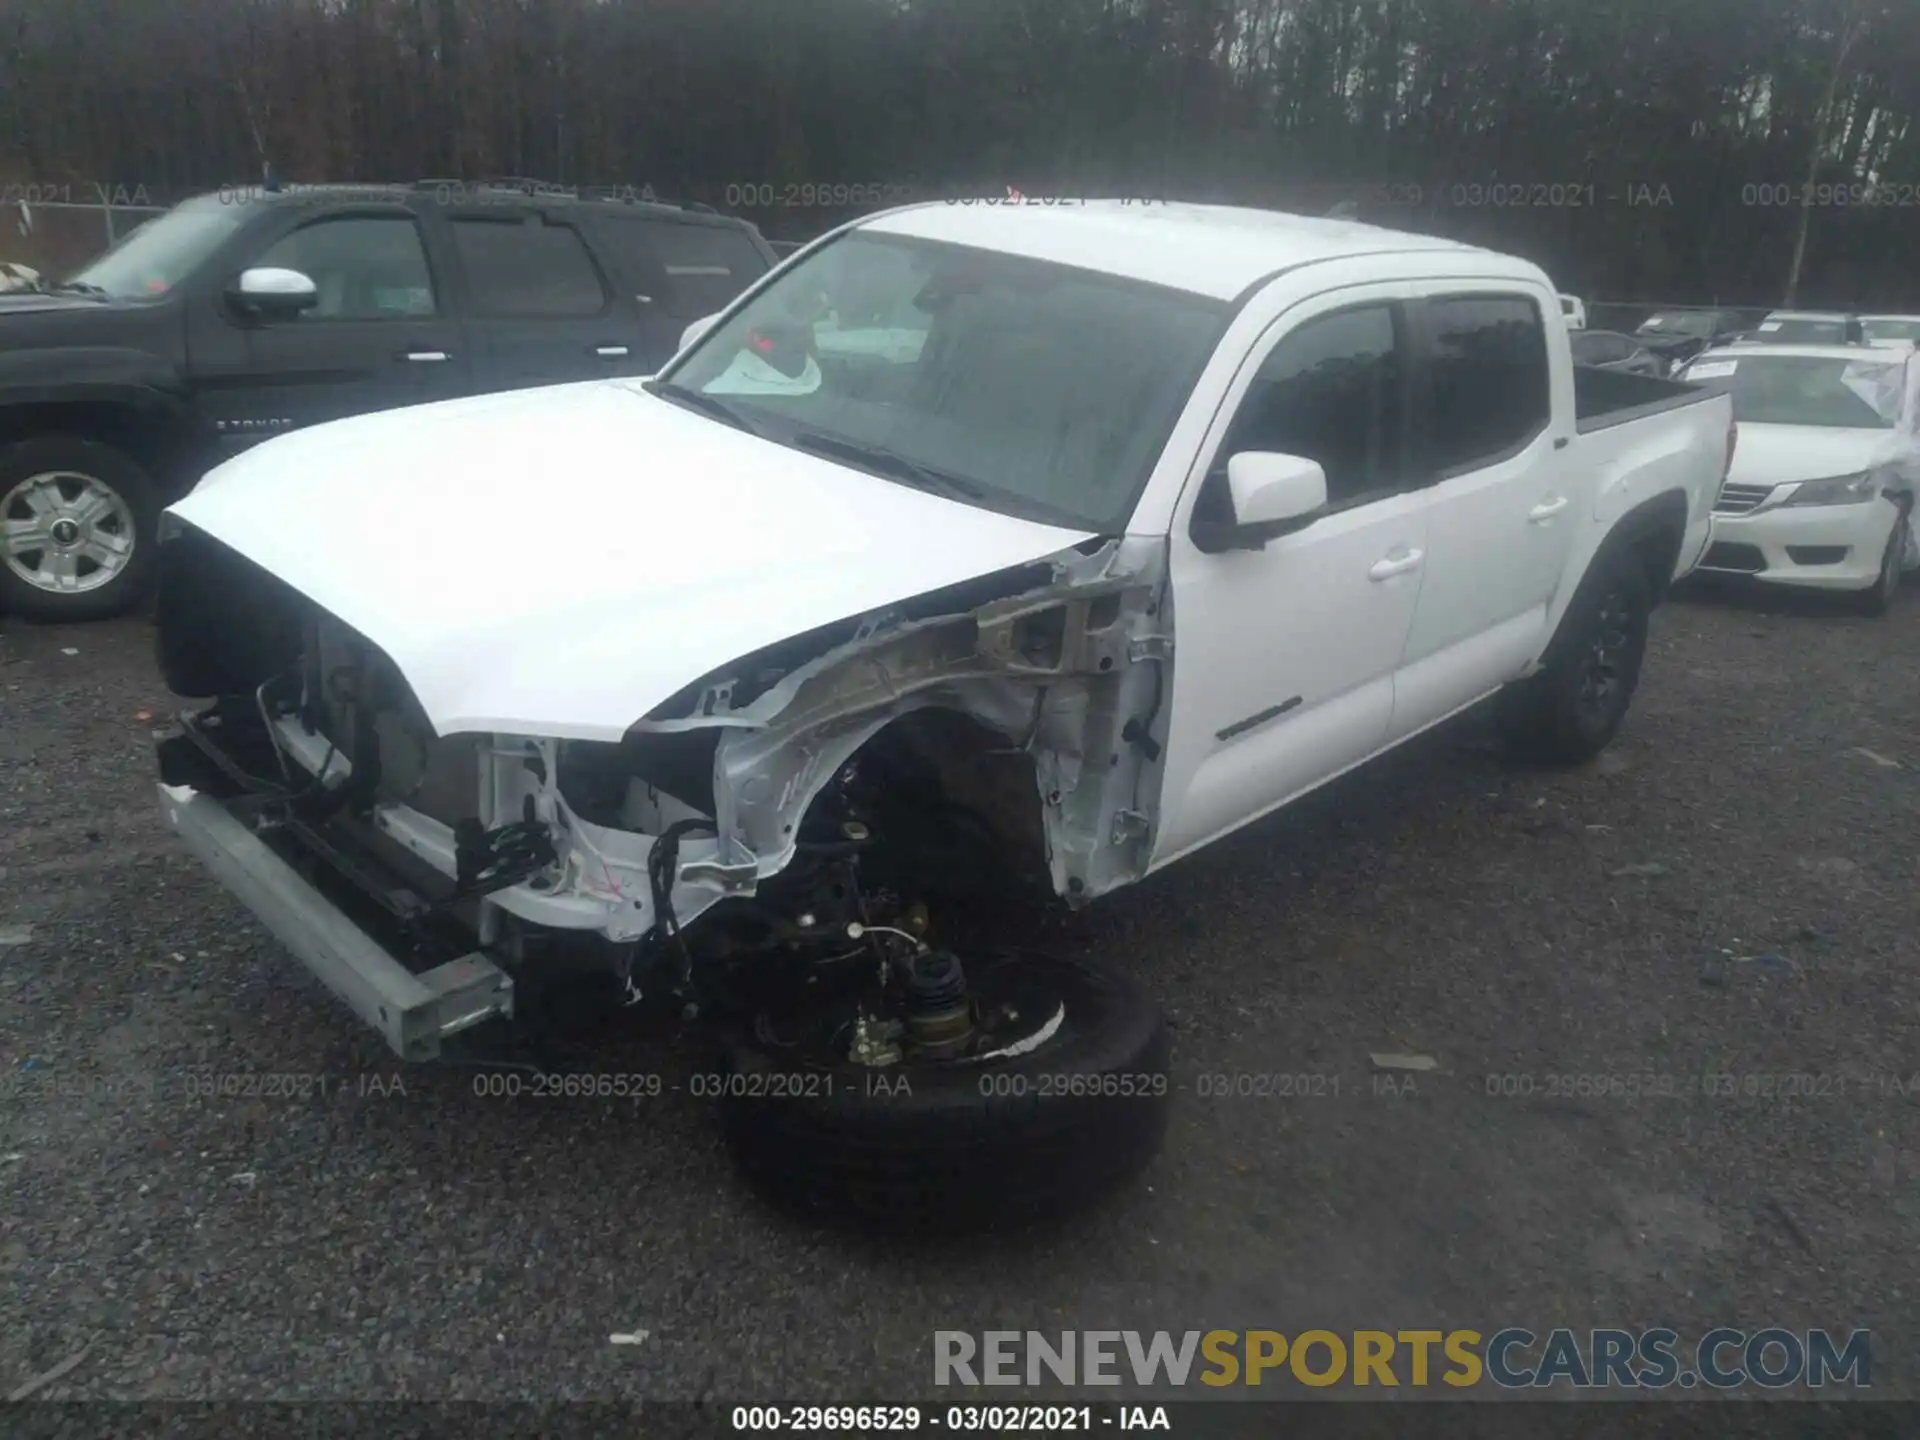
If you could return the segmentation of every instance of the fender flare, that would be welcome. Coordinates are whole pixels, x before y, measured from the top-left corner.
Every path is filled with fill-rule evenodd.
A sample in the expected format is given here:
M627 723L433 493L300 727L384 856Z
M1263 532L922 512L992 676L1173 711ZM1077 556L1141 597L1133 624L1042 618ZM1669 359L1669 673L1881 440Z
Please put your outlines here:
M1685 542L1690 511L1687 494L1679 489L1669 489L1638 504L1623 514L1600 544L1588 566L1590 572L1597 563L1614 559L1622 549L1638 549L1652 540L1665 540L1670 533L1672 541L1670 553L1666 553L1658 572L1648 576L1655 606L1664 600L1671 585L1681 549Z
M1652 601L1655 608L1666 598L1686 532L1689 510L1686 492L1672 488L1640 502L1617 519L1595 549L1577 581L1567 590L1568 600L1556 620L1553 634L1540 656L1543 664L1556 653L1578 596L1594 575L1627 553L1653 542L1661 542L1659 569L1647 572Z

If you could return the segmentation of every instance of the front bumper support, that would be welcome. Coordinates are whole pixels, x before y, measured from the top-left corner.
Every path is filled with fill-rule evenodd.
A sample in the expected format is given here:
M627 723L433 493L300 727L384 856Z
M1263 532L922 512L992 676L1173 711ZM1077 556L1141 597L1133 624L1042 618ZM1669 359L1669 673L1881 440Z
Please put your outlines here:
M481 953L468 954L418 974L408 970L213 797L186 786L161 783L156 786L163 821L186 843L217 880L259 919L320 981L385 1038L391 1049L406 1060L422 1060L437 1057L442 1039L494 1016L512 1016L512 978Z

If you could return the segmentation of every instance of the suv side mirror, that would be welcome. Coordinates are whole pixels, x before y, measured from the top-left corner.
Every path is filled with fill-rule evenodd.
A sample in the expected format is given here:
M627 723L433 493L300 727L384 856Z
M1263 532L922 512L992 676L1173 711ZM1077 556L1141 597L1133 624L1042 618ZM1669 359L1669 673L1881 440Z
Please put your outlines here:
M319 296L314 281L303 272L275 267L256 267L243 271L228 295L239 306L265 319L289 319L317 305Z
M701 338L713 327L720 317L715 313L696 320L685 327L680 338L680 349L685 350Z
M1197 513L1190 530L1197 547L1208 554L1233 549L1261 549L1270 540L1311 526L1327 505L1327 486L1323 467L1314 460L1280 453L1249 451L1232 455L1222 476L1218 471L1205 482L1220 489L1207 508L1215 513L1204 520ZM1229 510L1229 516L1218 516L1220 509Z

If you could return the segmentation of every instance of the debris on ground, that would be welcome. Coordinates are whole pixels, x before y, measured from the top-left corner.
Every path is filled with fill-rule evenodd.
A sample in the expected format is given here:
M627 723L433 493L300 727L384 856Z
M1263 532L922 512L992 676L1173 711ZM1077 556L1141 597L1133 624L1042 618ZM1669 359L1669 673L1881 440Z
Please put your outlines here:
M14 924L12 925L0 925L0 949L24 945L32 942L34 927L30 924Z
M1798 963L1792 957L1773 952L1733 956L1733 964L1756 964L1768 967L1782 967L1792 970L1797 976L1804 973Z
M134 717L137 722L150 722L153 718L152 712L144 709L136 712Z
M9 1403L21 1402L66 1375L83 1362L94 1347L96 1341L90 1339L83 1347L55 1365L28 1380L8 1394L6 1398Z
M1873 762L1880 767L1898 769L1903 767L1901 762L1864 747L1853 747L1852 753L1857 754Z
M1405 1053L1371 1053L1369 1059L1375 1069L1423 1072L1433 1071L1439 1069L1439 1062L1431 1056Z
M1807 1253L1811 1254L1814 1248L1811 1238L1793 1213L1777 1195L1769 1194L1766 1198L1767 1207L1779 1220L1799 1247Z
M1838 875L1846 875L1858 871L1858 863L1844 857L1827 857L1819 859L1803 859L1799 862L1802 868L1817 872Z
M247 1171L234 1174L230 1178L230 1182L243 1185L249 1188L253 1187L257 1180L257 1172Z
M642 1329L634 1332L617 1332L609 1335L609 1343L616 1345L638 1345L644 1342L650 1335L650 1331Z
M1612 870L1609 874L1615 878L1642 876L1651 877L1666 876L1672 872L1665 864L1655 861L1631 864Z
M78 656L80 652L77 648L71 647L62 647L61 653L67 657Z
M1743 953L1737 949L1724 947L1716 952L1708 952L1702 956L1699 977L1702 984L1717 986L1725 984L1729 965L1759 965L1765 967L1783 967L1791 970L1797 975L1805 975L1798 961L1780 952ZM1741 943L1735 939L1734 947Z

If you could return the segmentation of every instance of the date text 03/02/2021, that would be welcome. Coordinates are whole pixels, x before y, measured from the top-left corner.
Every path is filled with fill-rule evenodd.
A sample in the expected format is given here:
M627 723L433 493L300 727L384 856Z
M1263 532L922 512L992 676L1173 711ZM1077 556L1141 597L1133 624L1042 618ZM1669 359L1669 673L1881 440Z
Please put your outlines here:
M957 1433L1089 1433L1097 1429L1172 1431L1173 1425L1164 1405L1103 1403L1096 1404L974 1404L945 1406L898 1405L818 1406L744 1405L732 1407L730 1421L733 1431L785 1434L871 1434L927 1430Z

